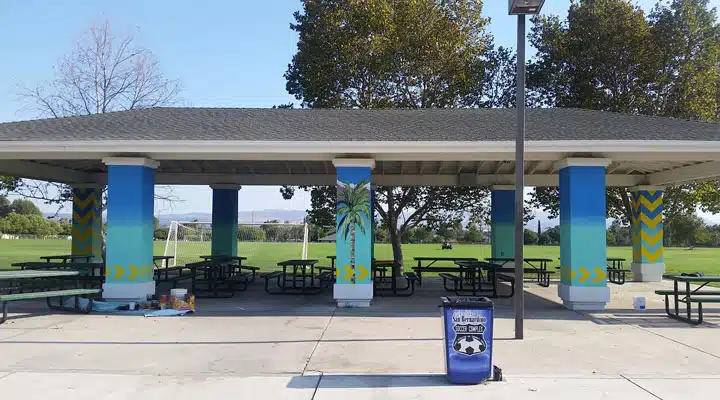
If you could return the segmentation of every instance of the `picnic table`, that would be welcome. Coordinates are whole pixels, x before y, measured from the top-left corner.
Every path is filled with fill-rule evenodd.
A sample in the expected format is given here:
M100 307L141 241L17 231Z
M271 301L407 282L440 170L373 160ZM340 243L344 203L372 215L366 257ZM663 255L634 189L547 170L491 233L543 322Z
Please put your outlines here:
M524 269L525 272L537 273L537 279L539 286L548 287L550 283L550 274L555 273L554 271L547 271L547 264L553 261L552 259L544 258L525 258L522 260L532 268L529 270ZM485 258L485 260L491 263L499 264L503 266L508 263L515 261L514 257L492 257L490 258Z
M37 262L19 262L11 264L11 266L19 268L21 270L55 271L70 270L79 272L81 276L104 277L105 269L105 263L67 263L61 262L57 263Z
M401 297L407 297L414 294L415 282L417 279L416 273L411 272L406 273L402 276L398 276L398 268L395 268L396 263L394 259L375 259L371 268L374 282L373 290L375 294L390 294ZM398 286L397 282L400 277L405 278L406 282L404 286ZM390 275L386 274L388 269L390 269Z
M459 261L477 261L477 258L467 257L414 257L414 260L417 261L417 266L413 268L413 270L417 276L418 284L422 286L422 276L423 272L460 272L459 266L432 266L437 262L451 262L455 264ZM423 262L430 262L425 265L423 265Z
M153 256L153 263L156 269L163 268L169 268L169 262L175 258L174 256ZM159 266L158 262L160 262Z
M703 290L708 284L720 282L720 276L716 276L696 274L685 274L681 275L676 275L664 276L665 278L673 280L673 290L656 290L655 293L665 296L665 307L666 313L669 317L695 325L701 324L703 320L703 303L720 303L720 290L715 289L709 290ZM698 318L692 319L692 304L697 303L697 310ZM685 316L681 315L680 306L680 302L686 305ZM670 297L672 297L674 308L670 310ZM690 285L699 283L699 287L692 289ZM684 283L684 288L680 290L679 283Z
M2 309L2 313L0 317L0 324L6 321L7 317L7 308L8 302L20 300L25 300L41 298L45 298L47 302L48 307L55 309L89 312L92 308L92 299L86 308L80 308L78 296L100 293L101 289L55 289L57 278L74 277L79 275L79 271L61 270L50 271L48 270L10 270L8 271L0 271L0 282L4 282L0 287L0 306ZM32 282L33 289L40 289L40 291L25 293L11 293L22 290L26 281ZM62 300L66 297L75 297L74 307L67 307ZM52 305L51 298L60 298L58 305ZM46 281L46 279L48 284L44 287L36 284Z
M441 273L440 275L443 279L443 285L446 290L455 292L457 295L468 294L475 296L482 292L490 292L487 297L499 298L500 297L512 297L514 294L514 287L513 283L516 279L511 275L515 268L505 267L499 264L475 260L477 261L456 261L460 271L458 275L453 275L449 273ZM505 281L510 283L511 291L510 295L500 295L498 292L498 284L500 280ZM487 280L484 279L482 271L487 270ZM453 287L447 287L448 281L453 282ZM483 287L484 284L490 286L487 289Z
M611 264L607 266L607 279L612 283L620 285L624 284L626 280L626 273L630 272L629 270L623 269L623 264L626 260L625 258L613 257L607 257L607 262Z
M315 279L319 280L331 273L326 272L316 277L314 266L320 261L315 259L304 260L300 259L293 259L283 261L277 263L278 266L282 267L282 271L277 271L264 274L266 292L270 294L319 294L322 288L322 284L315 285ZM279 290L271 290L269 287L269 281L276 277L276 283ZM293 272L287 272L289 268Z
M63 263L67 263L69 261L72 263L78 260L84 259L85 263L90 263L94 255L57 255L53 256L43 256L39 258L49 263L53 262L55 260L59 261Z

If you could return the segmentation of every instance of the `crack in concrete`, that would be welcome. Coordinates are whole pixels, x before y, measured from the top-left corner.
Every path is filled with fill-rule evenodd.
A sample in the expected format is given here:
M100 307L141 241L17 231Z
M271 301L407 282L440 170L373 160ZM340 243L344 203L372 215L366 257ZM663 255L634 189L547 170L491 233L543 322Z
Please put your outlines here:
M622 374L620 374L620 376L629 382L657 399L663 400L661 397L655 394L649 390L645 388L631 379Z
M330 324L334 317L336 312L337 312L337 307L330 316L327 323L320 336L316 342L311 353L307 359L306 363L303 369L302 374L303 375L306 373L307 369L312 358L319 345L328 329Z

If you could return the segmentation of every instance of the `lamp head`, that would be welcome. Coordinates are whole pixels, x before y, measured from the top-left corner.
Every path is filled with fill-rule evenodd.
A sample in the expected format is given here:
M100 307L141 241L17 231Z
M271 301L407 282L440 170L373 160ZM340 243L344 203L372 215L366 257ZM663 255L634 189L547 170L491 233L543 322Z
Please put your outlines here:
M542 7L544 3L544 0L509 0L509 15L534 15L539 14Z

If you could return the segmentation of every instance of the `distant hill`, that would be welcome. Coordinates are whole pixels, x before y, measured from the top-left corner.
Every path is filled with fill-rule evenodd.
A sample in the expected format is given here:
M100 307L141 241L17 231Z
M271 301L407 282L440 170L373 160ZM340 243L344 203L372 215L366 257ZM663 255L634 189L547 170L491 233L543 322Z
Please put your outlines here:
M242 211L238 212L238 223L260 223L271 220L277 220L281 222L289 221L292 222L302 222L306 216L306 212L302 210L260 210L256 211ZM161 225L167 225L172 221L185 221L187 222L196 220L203 222L210 222L212 219L212 213L188 213L186 214L172 214L158 215Z

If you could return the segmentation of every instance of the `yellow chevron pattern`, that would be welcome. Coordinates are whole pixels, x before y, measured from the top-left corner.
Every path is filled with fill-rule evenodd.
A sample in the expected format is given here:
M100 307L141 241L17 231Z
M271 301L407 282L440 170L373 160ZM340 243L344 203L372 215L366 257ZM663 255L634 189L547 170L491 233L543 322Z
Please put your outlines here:
M640 204L641 205L645 205L646 206L648 210L653 211L657 209L658 207L662 205L663 198L659 197L653 201L651 201L646 197L641 196L638 205L638 209Z
M632 194L632 198L633 216L632 220L633 228L633 263L662 263L664 251L663 248L663 225L662 221L663 197L661 191L649 191L637 191Z
M652 235L643 230L640 234L640 239L644 242L648 244L650 246L654 246L663 239L663 232L659 231Z
M147 280L153 276L153 264L144 264L142 265L129 265L128 267L117 265L111 267L107 265L105 275L115 280Z
M641 251L642 258L647 261L647 263L653 264L659 262L662 258L664 253L664 249L661 245L656 251L652 252L647 249L644 246Z
M92 188L73 188L72 236L72 253L77 255L100 256L101 252L101 206L100 202L101 198L101 193L100 189Z

